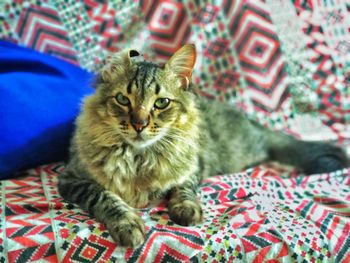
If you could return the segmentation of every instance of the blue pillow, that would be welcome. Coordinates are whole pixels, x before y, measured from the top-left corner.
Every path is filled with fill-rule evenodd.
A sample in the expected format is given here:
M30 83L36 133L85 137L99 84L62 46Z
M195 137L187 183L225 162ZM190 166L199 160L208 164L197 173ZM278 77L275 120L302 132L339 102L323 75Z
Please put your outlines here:
M74 121L78 113L82 97L93 92L89 84L93 75L76 66L48 55L42 54L30 49L24 48L8 42L0 41L0 179L8 178L14 175L16 171L51 162L63 160L68 152L69 142L74 126Z

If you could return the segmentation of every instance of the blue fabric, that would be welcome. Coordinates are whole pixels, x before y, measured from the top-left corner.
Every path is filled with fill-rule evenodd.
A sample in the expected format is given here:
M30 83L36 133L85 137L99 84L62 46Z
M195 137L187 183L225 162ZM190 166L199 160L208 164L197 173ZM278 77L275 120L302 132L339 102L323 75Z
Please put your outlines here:
M74 126L74 121L79 111L79 107L83 96L90 94L93 90L89 85L93 75L76 66L48 55L39 53L30 49L24 48L8 42L0 41L0 179L9 178L17 171L45 163L57 161L64 159L68 151L69 140Z

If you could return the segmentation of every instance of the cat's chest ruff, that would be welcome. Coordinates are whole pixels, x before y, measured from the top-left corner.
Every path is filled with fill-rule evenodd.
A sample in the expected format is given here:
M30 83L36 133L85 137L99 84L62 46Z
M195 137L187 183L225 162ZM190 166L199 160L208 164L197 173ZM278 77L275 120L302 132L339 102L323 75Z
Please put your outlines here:
M140 151L136 151L130 147L119 147L107 156L105 162L103 169L106 176L107 177L104 185L107 189L116 193L120 196L130 205L136 207L141 207L147 205L149 199L157 193L166 191L167 190L174 185L182 182L185 178L171 172L171 164L166 161L164 156Z
M116 148L107 156L106 156L103 169L105 173L108 178L117 177L125 179L129 179L137 176L137 172L142 166L142 155L138 154L133 151L128 147L121 146Z

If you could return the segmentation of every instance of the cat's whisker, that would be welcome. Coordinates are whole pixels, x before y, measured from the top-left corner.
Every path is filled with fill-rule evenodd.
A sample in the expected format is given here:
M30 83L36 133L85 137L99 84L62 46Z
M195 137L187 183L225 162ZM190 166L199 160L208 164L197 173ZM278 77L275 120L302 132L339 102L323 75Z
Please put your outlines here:
M184 144L189 146L193 148L194 147L198 147L190 141L188 140L184 140L180 137L172 137L172 139L174 139L178 142L180 142L183 146Z
M179 143L174 143L176 142L180 142L181 144L185 144L190 146L192 147L196 147L192 142L188 140L184 140L182 137L176 136L172 136L168 134L166 135L168 136L164 136L161 141L164 143L166 143L172 146L172 147L176 147L177 145L177 148L181 149L184 147L179 147Z
M175 141L180 141L178 142L184 143L191 146L191 147L195 147L195 143L194 145L191 138L191 136L187 136L190 135L181 130L176 128L171 128L167 134L167 136ZM187 139L188 138L190 139Z

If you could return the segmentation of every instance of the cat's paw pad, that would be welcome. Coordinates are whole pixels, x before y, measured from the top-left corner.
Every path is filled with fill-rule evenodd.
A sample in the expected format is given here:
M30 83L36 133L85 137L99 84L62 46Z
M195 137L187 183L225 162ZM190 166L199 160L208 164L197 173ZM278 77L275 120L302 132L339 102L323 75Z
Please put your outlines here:
M145 228L143 220L137 214L133 213L126 213L123 217L112 223L107 225L107 228L114 241L120 246L136 248L144 242L145 238Z
M180 225L187 226L189 226L199 224L202 222L202 210L201 205L197 202L199 201L189 200L184 200L178 202L174 201L169 203L169 215L171 220Z

